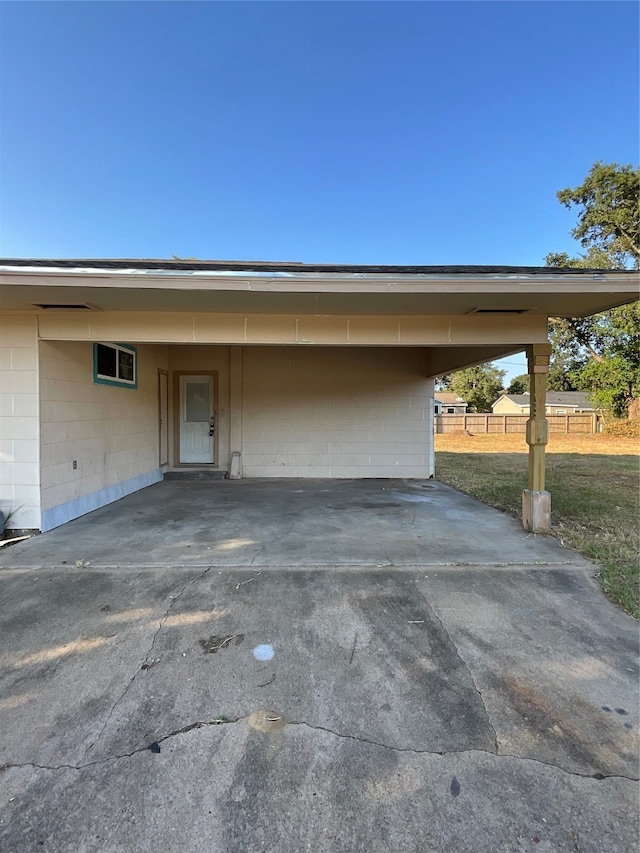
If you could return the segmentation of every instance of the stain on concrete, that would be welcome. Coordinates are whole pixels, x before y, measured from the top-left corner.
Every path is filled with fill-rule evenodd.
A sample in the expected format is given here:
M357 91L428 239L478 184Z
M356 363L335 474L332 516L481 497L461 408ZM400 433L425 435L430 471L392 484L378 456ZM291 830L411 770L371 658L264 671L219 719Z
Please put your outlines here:
M248 723L251 728L266 733L278 731L284 728L287 723L287 721L283 714L273 710L259 710L250 714L248 718Z
M493 686L508 704L517 717L523 730L527 732L519 749L520 754L527 754L527 746L535 745L536 757L545 752L552 754L554 763L562 765L571 764L595 775L630 774L637 772L636 747L631 737L619 727L615 727L601 714L602 708L591 704L583 697L577 694L562 697L562 701L542 691L540 687L510 674L494 675Z
M451 748L460 733L464 732L464 741L468 748L480 748L495 751L495 735L482 700L457 649L426 601L417 591L414 584L409 587L400 583L396 575L383 575L375 588L357 592L351 599L352 604L366 622L371 635L369 648L381 650L378 661L382 679L396 684L412 707L421 706L429 719L429 731L438 731L437 748Z
M230 648L232 644L237 647L245 640L245 633L239 633L230 635L212 635L208 638L200 639L198 642L205 654L215 654L221 649Z

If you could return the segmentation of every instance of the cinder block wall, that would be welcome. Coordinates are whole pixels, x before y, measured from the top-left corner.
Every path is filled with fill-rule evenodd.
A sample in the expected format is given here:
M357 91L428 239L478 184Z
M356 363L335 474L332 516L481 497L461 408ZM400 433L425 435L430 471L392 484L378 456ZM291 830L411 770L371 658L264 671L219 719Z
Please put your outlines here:
M93 383L93 352L91 343L40 341L41 455L41 487L42 529L45 530L83 514L160 479L158 448L158 368L167 368L167 346L146 345L138 347L138 389L108 386Z
M243 352L242 422L243 475L249 477L393 477L424 478L432 473L430 414L434 383L425 379L425 351L416 348L298 347L244 347Z
M7 313L0 316L0 508L6 517L10 516L6 526L10 529L36 529L40 528L38 393L38 350L36 317L18 314L12 315Z

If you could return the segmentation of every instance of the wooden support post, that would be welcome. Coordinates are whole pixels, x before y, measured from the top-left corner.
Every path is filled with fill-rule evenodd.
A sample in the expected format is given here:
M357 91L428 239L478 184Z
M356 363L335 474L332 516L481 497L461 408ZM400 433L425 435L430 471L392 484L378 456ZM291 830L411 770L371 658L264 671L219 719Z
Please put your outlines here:
M529 446L528 488L523 492L523 526L531 532L548 532L550 528L550 495L545 489L545 450L548 439L548 422L546 418L546 389L549 360L551 349L550 344L534 344L527 347L528 369L530 380L530 415L526 427L526 440Z

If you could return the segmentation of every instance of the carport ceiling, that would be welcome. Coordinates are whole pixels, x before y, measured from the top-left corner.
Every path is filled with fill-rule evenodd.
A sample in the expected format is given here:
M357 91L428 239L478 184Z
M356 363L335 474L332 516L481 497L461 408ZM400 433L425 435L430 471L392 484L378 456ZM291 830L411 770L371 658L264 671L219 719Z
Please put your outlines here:
M318 315L452 315L479 312L542 314L548 316L584 316L635 300L638 295L638 275L637 271L560 269L538 267L408 266L383 267L230 262L141 260L79 260L9 259L0 261L0 307L4 310L33 310L34 306L47 305L84 304L101 311L132 311L295 314Z

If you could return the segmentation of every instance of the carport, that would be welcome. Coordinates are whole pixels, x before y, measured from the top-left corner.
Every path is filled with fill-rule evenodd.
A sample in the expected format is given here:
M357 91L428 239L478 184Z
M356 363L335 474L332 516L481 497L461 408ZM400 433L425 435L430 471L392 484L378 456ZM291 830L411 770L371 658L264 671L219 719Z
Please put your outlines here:
M360 479L367 478L429 479L434 473L433 436L434 377L526 349L528 355L532 403L527 438L530 448L529 481L523 504L525 529L542 532L549 527L549 495L545 492L544 449L547 438L544 402L549 353L547 326L548 316L584 316L634 299L637 284L634 272L520 267L384 267L209 261L7 259L0 264L2 419L2 476L0 506L14 529L49 530L162 480L167 472L193 471L242 478Z
M433 376L527 347L537 407L529 426L531 491L544 502L544 401L547 314L587 312L633 298L634 279L624 272L599 277L579 271L347 273L258 273L142 267L76 262L74 268L14 268L1 274L2 429L2 508L15 509L12 526L50 530L1 551L0 690L0 846L4 849L85 850L354 850L367 837L373 853L391 850L632 849L638 838L629 814L637 812L638 630L596 587L592 565L551 537L531 535L515 520L431 479L433 471ZM182 377L215 388L214 463L182 463L176 428ZM122 348L125 369L135 353L137 371L130 386L95 382L93 357L98 343ZM241 478L216 480L225 469Z

